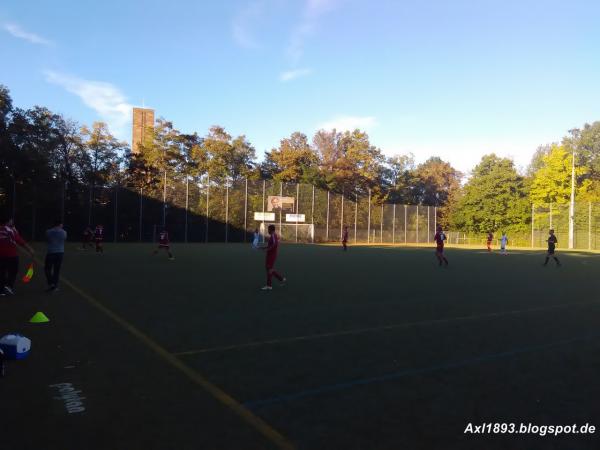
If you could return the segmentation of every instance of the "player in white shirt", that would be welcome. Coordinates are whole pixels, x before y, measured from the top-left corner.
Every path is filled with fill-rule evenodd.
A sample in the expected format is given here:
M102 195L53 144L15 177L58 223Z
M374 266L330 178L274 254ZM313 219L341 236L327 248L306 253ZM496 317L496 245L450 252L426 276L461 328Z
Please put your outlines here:
M506 246L508 242L508 238L507 237L506 232L503 232L502 236L500 240L501 248L501 254L503 255L507 255Z
M252 248L254 249L258 249L259 247L260 238L260 234L258 229L255 229L253 237Z

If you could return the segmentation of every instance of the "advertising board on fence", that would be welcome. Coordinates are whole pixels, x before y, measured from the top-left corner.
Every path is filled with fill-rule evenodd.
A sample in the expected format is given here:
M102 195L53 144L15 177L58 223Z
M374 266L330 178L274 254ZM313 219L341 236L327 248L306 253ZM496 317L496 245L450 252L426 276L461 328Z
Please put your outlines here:
M271 222L275 221L275 213L271 212L264 212L266 213L260 212L254 212L254 220L259 221L267 221Z
M270 211L277 212L281 211L284 212L294 212L295 201L295 197L270 196L268 196L267 203L267 211L272 212Z
M286 222L299 222L304 223L305 221L305 214L286 214Z

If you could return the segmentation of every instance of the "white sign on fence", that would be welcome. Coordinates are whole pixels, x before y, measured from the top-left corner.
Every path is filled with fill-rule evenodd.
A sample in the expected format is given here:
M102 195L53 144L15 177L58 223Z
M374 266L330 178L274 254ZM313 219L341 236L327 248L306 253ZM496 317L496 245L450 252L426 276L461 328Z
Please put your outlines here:
M286 222L305 222L305 214L286 214Z
M271 212L264 212L266 213L260 212L254 212L254 220L259 221L271 221L271 222L275 221L275 213Z

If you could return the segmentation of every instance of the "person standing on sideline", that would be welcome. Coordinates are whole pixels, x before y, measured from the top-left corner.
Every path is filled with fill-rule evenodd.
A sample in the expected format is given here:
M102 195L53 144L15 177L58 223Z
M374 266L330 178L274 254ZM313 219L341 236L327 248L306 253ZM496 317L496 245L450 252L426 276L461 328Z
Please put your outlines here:
M547 265L550 258L551 256L555 261L557 266L561 266L561 264L557 257L555 255L555 248L558 241L554 233L554 229L550 229L549 232L549 236L547 240L548 246L547 255L545 259L545 261L543 265L545 266Z
M262 249L266 251L266 261L267 283L261 290L272 290L272 277L275 276L282 284L286 282L286 278L284 277L276 271L274 269L275 262L278 255L279 240L279 236L276 234L274 225L269 225L268 228L269 238L268 245Z
M48 285L47 292L52 292L57 290L61 266L63 261L64 251L64 245L67 237L67 233L63 228L62 220L58 219L53 222L53 227L46 231L47 247L44 269Z
M348 226L344 226L342 236L342 240L343 250L346 251L347 251L348 233Z
M260 236L259 230L257 227L254 231L252 244L252 248L255 250L259 248Z
M437 226L437 231L434 237L436 244L436 256L441 267L443 262L448 267L448 261L444 254L444 243L447 239L446 235L443 232L441 226Z
M17 250L17 244L27 250L33 258L35 252L22 238L14 226L12 218L4 213L0 218L0 296L10 295L14 295L14 285L18 271L19 261Z
M507 255L506 247L508 242L508 238L507 237L506 232L503 232L500 242L501 246L501 254L503 255Z
M493 234L490 230L487 235L487 251L490 252L492 251L492 243L494 235Z

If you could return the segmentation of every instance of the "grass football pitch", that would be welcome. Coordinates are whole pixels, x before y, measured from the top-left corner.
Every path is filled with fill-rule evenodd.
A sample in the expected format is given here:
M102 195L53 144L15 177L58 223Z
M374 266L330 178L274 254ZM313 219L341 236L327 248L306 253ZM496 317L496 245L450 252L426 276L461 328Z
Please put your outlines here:
M492 433L464 434L468 424L585 425L600 427L600 277L600 254L558 251L563 267L543 266L544 252L513 250L507 256L476 249L447 249L449 268L438 268L432 248L357 246L344 253L339 246L282 244L277 266L289 282L264 293L264 253L242 244L174 244L174 262L161 253L151 257L152 244L106 244L102 255L68 246L60 291L47 295L40 264L31 283L18 282L16 296L0 298L0 334L17 331L32 339L32 352L26 360L9 362L5 377L0 379L1 449L53 449L226 449L600 449L600 433L555 435ZM27 323L36 310L44 312L51 321L42 325ZM68 413L69 404L81 406L85 411ZM27 261L21 258L21 275Z

